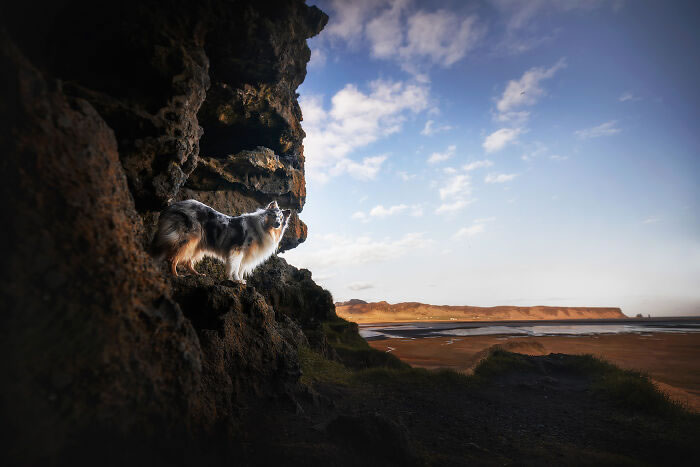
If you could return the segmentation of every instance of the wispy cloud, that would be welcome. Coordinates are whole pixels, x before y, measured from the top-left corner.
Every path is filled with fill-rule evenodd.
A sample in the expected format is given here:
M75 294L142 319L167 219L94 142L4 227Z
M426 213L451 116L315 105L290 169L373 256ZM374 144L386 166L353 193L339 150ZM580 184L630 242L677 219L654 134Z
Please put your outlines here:
M613 135L621 132L622 130L616 127L617 120L613 120L594 127L575 131L574 133L578 138L583 139L587 139Z
M394 215L402 212L409 208L404 204L399 204L401 205L396 205L386 208L382 205L378 205L371 209L369 213L370 216L382 218Z
M648 217L642 221L642 224L651 224L659 222L661 220L657 217Z
M456 145L450 145L445 152L435 152L430 155L427 161L430 164L435 164L447 160L451 158L455 155L456 149Z
M563 156L556 154L552 155L551 155L548 157L552 160L559 161L563 161L568 159L570 157L566 156Z
M468 227L464 227L460 229L454 234L453 238L457 239L461 238L474 236L481 233L485 230L485 224L474 224Z
M357 281L359 282L355 282L348 284L347 288L354 291L358 291L363 290L370 289L375 287L374 284L370 283L371 282Z
M632 92L628 91L622 94L618 99L619 102L626 102L630 101L632 102L641 100L642 98L633 94Z
M367 222L372 218L377 218L381 219L399 214L406 213L411 216L415 217L419 217L423 215L423 206L420 204L415 204L411 205L401 204L385 207L381 204L374 207L367 213L360 211L355 212L351 217L356 220Z
M475 219L471 225L460 228L453 236L454 239L458 239L471 237L475 236L484 232L486 228L486 224L494 221L496 217L485 218Z
M589 10L610 4L615 8L622 2L612 2L604 0L491 0L500 11L505 25L505 31L503 39L497 43L497 49L503 50L511 54L522 53L539 46L553 39L553 33L550 27L547 27L546 32L541 32L542 27L537 23L537 19L541 18L552 11Z
M408 83L379 80L369 83L369 92L363 92L355 84L348 84L332 97L330 109L324 108L322 96L305 96L299 99L304 115L303 127L307 135L304 141L306 160L306 174L310 179L324 182L335 176L346 174L359 179L371 179L375 177L386 159L386 155L365 158L361 161L356 161L350 157L353 151L386 136L399 132L406 119L426 109L428 105L428 89L423 86Z
M504 183L509 182L516 178L519 174L502 174L490 173L485 177L484 182L487 183Z
M496 105L498 112L503 115L513 111L521 107L534 105L541 97L545 95L545 91L541 85L542 81L553 77L556 72L561 69L566 67L566 60L563 58L549 68L539 67L535 67L526 71L519 80L513 80L509 81Z
M535 159L545 155L549 152L549 147L543 143L538 141L529 144L528 151L521 155L521 158L523 161L530 162Z
M436 209L436 213L441 214L456 212L462 209L474 201L471 197L472 188L469 174L465 172L461 173L457 172L450 175L444 180L439 189L439 194L441 202L440 206Z
M325 65L327 58L326 53L323 49L317 48L311 48L311 55L310 60L308 64L308 68L321 68Z
M368 222L369 220L367 214L361 211L356 211L358 212L353 213L351 217L352 219L361 221L362 222Z
M382 262L392 260L403 256L417 249L424 248L432 244L431 240L427 239L423 233L408 233L395 240L389 239L377 240L367 236L346 236L338 234L320 235L314 242L319 246L312 250L299 248L288 251L282 254L288 261L297 266L313 270L330 267L335 267Z
M436 210L436 214L447 214L456 212L461 210L475 201L472 199L460 199L458 198L451 201L445 202L441 204Z
M426 136L430 136L434 134L452 129L451 125L436 125L433 120L427 120L421 134Z
M474 161L467 164L463 166L463 170L468 171L472 171L480 168L484 168L493 166L493 162L489 160L477 160L479 161Z
M493 162L486 159L484 160L473 161L462 166L460 170L450 167L443 169L444 174L448 177L439 184L438 190L441 202L435 212L438 214L450 214L461 210L476 200L472 198L472 189L470 172L478 169L492 166Z
M522 133L522 129L512 128L502 128L486 136L482 145L486 152L489 153L501 150L506 146L517 140L517 137Z
M416 174L410 174L404 171L399 171L401 172L397 172L397 175L402 181L407 182L416 178Z

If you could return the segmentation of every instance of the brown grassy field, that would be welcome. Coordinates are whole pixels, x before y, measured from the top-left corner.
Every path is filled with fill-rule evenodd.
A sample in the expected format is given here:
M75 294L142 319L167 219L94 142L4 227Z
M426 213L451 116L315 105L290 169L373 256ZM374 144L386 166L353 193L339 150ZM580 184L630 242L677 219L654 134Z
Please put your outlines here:
M462 337L444 337L413 339L387 339L370 341L370 345L378 350L389 351L402 360L414 366L429 368L451 368L459 371L470 372L485 355L490 347L498 345L509 351L532 355L543 355L551 353L580 354L592 354L603 358L625 369L639 370L648 373L662 390L695 411L700 411L700 333L655 333L649 335L627 334L572 337L547 336L543 337L476 336Z

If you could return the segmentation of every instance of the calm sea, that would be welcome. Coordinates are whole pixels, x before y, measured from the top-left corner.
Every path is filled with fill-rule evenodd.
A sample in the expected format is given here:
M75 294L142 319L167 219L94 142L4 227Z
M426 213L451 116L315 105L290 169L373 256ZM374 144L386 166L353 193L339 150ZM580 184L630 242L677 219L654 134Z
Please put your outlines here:
M365 324L359 325L361 335L368 340L392 338L428 338L432 337L497 335L514 336L588 336L592 335L634 333L642 334L659 333L687 333L700 332L700 317L683 317L681 318L609 320L524 321L460 322L430 322L375 324Z

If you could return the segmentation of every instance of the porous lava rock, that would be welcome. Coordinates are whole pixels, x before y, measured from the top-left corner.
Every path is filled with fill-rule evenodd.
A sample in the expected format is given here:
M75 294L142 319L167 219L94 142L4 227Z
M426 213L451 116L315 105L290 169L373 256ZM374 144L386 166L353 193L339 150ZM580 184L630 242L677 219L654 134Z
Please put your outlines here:
M4 262L0 287L0 314L2 453L14 464L76 463L87 459L109 464L184 461L173 448L185 439L198 453L208 442L232 451L245 444L245 421L266 404L292 406L299 387L298 348L309 344L301 328L305 310L279 310L253 287L207 277L170 278L146 251L161 209L174 200L193 197L229 214L250 211L274 199L295 211L281 248L293 248L306 238L306 227L297 216L305 201L303 138L296 88L303 81L310 52L305 40L321 31L328 16L299 0L171 2L166 6L154 0L107 2L72 0L48 1L5 2L0 8L0 97L1 188L9 223L0 231ZM302 285L295 285L288 271L287 286L311 292L306 276L296 276ZM317 301L333 307L328 293L319 288ZM306 295L300 306L315 302ZM156 457L138 457L145 450Z

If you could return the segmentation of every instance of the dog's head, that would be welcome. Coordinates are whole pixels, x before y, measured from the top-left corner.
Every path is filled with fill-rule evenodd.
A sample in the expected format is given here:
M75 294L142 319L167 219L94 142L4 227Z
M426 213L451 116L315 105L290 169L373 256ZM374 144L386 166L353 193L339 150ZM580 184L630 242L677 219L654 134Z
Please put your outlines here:
M289 209L281 210L275 200L266 206L265 211L265 224L266 228L271 229L281 229L285 227L288 221L291 214L291 210Z

